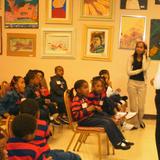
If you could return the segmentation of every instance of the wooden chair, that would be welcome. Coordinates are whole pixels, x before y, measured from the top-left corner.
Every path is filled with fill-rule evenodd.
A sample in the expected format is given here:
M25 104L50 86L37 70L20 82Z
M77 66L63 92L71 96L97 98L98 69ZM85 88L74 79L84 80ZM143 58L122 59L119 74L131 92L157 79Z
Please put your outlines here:
M69 121L69 125L72 129L74 133L68 145L67 150L68 151L73 142L73 141L78 133L79 135L79 136L74 146L73 150L75 151L79 151L82 144L86 142L87 139L90 134L96 134L98 138L98 146L99 156L99 160L103 159L102 158L101 145L101 134L106 134L104 128L98 127L84 127L78 126L77 122L73 122L72 116L71 113L71 108L70 110L71 105L71 101L69 97L69 90L68 90L66 91L65 91L64 95L64 99L66 107L68 117ZM109 146L110 146L108 137L106 135L107 149L107 155L111 154L110 153L110 150ZM114 156L115 152L113 146L112 149L113 148L112 153Z

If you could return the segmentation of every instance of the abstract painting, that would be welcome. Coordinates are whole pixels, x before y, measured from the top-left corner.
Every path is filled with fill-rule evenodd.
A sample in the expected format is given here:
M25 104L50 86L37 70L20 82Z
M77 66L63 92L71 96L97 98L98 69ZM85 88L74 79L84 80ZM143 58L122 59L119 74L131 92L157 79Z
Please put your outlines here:
M88 19L97 19L101 20L112 19L113 13L113 0L82 0L80 1L81 11L81 18Z
M16 56L31 57L35 56L36 52L36 35L34 34L22 34L8 33L7 36L7 55L10 56Z
M38 0L5 0L5 27L8 28L38 28Z
M155 0L155 4L159 4L158 5L160 4L160 0Z
M113 28L109 26L108 27L98 26L85 26L85 33L84 38L85 36L85 41L83 40L85 44L81 45L84 46L84 54L83 59L93 60L97 60L108 61L111 59L112 45L111 47L112 36Z
M146 21L146 17L142 16L135 16L125 15L121 17L121 27L120 32L119 45L121 49L134 49L137 42L138 41L145 40L145 35Z
M148 5L148 0L121 0L120 4L120 8L122 9L135 10L146 10Z
M46 22L49 23L71 23L72 21L72 0L46 0L46 9L47 7Z
M160 26L159 28L160 24L160 19L152 19L151 22L150 37L150 41L149 54L152 60L160 60Z
M73 42L75 42L73 29L66 29L68 30L62 29L46 29L48 30L43 30L43 52L42 57L45 58L74 58L73 51L74 45L73 47Z

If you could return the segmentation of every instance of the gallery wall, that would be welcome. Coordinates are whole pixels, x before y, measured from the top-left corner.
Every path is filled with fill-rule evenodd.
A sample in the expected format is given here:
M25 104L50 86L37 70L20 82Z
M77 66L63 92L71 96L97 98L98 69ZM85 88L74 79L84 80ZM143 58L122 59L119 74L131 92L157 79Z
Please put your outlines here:
M99 70L104 69L109 69L111 76L114 89L115 88L120 87L123 94L127 94L127 84L128 78L126 72L127 66L126 68L128 56L133 53L133 50L127 50L119 49L119 40L120 22L120 18L122 14L129 15L141 15L147 16L146 41L147 44L149 44L150 28L150 19L155 18L153 19L160 18L159 13L160 5L155 5L153 0L148 0L148 10L120 10L120 0L114 0L114 21L83 21L79 19L79 5L78 0L73 0L73 21L72 25L63 25L49 24L45 24L45 13L46 15L45 6L45 0L39 0L39 25L40 25L39 29L4 29L4 7L0 12L3 18L3 55L0 56L0 81L5 80L9 81L13 75L19 75L24 76L26 72L30 69L40 69L44 71L47 80L49 83L50 78L54 73L54 67L58 65L62 65L65 70L65 79L67 80L69 87L72 87L74 83L77 79L86 79L88 82L94 76L98 74ZM105 26L112 25L114 28L114 34L112 44L113 51L112 54L112 60L108 62L104 61L100 61L82 60L82 55L83 53L82 49L85 44L83 43L84 37L83 33L85 24L90 25L96 25ZM47 28L68 28L72 27L75 29L76 37L76 41L74 42L76 47L75 51L76 57L75 59L67 59L63 58L55 59L47 59L41 58L42 52L42 29ZM7 42L6 35L8 33L37 33L37 40L36 57L17 57L7 56L6 51ZM158 61L152 61L148 73L148 83L147 81L148 88L145 109L145 114L155 114L154 103L154 89L150 85L149 81L155 74Z

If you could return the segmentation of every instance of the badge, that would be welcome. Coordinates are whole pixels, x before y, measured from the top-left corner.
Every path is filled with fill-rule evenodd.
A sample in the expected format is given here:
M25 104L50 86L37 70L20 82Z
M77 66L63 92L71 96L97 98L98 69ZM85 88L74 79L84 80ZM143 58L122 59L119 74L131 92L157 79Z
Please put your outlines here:
M84 109L88 107L87 103L82 103L82 108Z
M101 100L99 104L101 107L103 105L103 101Z
M59 85L61 85L61 81L57 81L55 82Z

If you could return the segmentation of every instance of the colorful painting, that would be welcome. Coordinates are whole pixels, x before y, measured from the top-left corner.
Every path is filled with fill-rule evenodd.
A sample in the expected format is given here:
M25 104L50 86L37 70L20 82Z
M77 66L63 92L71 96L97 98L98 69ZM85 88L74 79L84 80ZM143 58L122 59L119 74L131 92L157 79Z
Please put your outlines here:
M120 8L122 9L135 10L146 10L148 5L148 0L121 0L120 4Z
M107 61L111 59L111 55L112 49L111 44L112 38L112 34L113 30L112 27L93 26L92 26L86 26L85 33L85 44L81 45L83 46L87 46L84 49L84 54L83 59L94 60L98 60Z
M158 5L160 4L160 0L155 0L155 4L159 4Z
M2 55L2 17L0 15L0 55Z
M134 49L137 42L138 41L145 40L145 35L146 21L146 17L142 16L130 16L126 15L121 17L121 22L120 39L120 48L123 49Z
M81 0L81 18L88 18L93 19L91 18L102 19L112 19L113 9L113 0Z
M36 35L32 34L20 34L8 33L7 36L7 55L12 56L35 56L36 44Z
M46 58L51 57L65 57L72 58L73 56L73 43L74 39L73 30L71 29L67 30L67 31L63 29L58 29L56 30L44 30L43 33L43 53L42 57Z
M71 21L72 15L72 0L47 0L47 7L46 5L47 11L46 22L49 23L71 23L72 19Z
M160 26L159 28L160 24L160 19L152 19L151 22L150 37L150 41L149 54L152 60L160 60Z
M5 0L5 27L8 28L38 28L38 0Z

